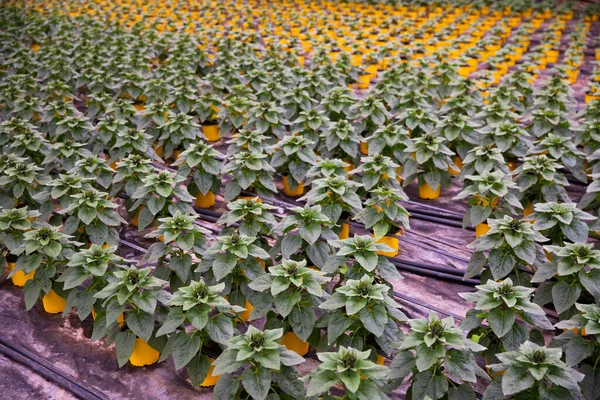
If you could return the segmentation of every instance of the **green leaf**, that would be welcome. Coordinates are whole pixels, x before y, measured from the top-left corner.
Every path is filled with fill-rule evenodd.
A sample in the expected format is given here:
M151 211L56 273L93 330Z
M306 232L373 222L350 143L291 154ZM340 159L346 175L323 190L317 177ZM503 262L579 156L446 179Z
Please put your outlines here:
M210 338L214 341L218 343L225 344L233 335L233 329L232 320L225 315L221 314L210 318L205 328Z
M214 388L213 393L213 400L232 400L236 399L236 394L239 389L239 381L230 374L225 374L220 377L217 383Z
M306 307L302 306L300 307L294 307L292 311L288 316L288 320L294 332L301 340L306 341L311 334L314 328L315 322L317 318L315 312L312 307Z
M435 345L432 347L428 347L424 344L420 344L417 348L416 366L419 371L423 371L427 370L442 358L445 354L445 350L443 346L439 345Z
M501 279L508 275L513 269L515 267L517 260L509 251L504 251L500 249L495 249L490 252L488 259L489 265L493 276L495 280Z
M388 318L387 313L385 308L382 304L378 304L371 308L367 307L363 308L360 312L359 316L364 326L368 331L372 333L377 337L381 336L385 329Z
M394 358L390 366L390 371L389 378L396 380L396 379L401 380L411 374L416 365L416 361L414 355L409 351L399 351Z
M342 335L352 324L352 320L345 317L343 313L339 312L335 312L330 315L328 323L327 336L329 345L332 345L340 335Z
M260 352L256 353L255 352L253 357L256 362L261 364L264 368L272 370L279 370L281 361L280 362L280 357L278 349L264 349Z
M361 381L360 374L356 371L349 369L346 370L338 374L340 379L345 386L348 391L355 393L358 389L360 385Z
M301 301L301 293L297 292L288 293L290 292L281 293L274 297L274 303L277 310L281 315L283 317L287 317L290 313L296 304Z
M470 382L476 382L477 378L476 377L475 370L476 362L475 357L471 351L468 350L448 349L445 359L445 365L449 374L463 381Z
M295 368L286 366L282 366L280 371L273 376L275 376L275 380L281 390L293 397L300 399L304 398L305 396L304 384L301 380L301 375Z
M284 259L288 259L295 253L299 250L302 244L302 239L300 236L293 234L287 234L283 239L281 243L281 247L282 255Z
M199 353L187 364L187 371L193 386L199 386L205 379L210 368L210 361L209 357L203 354Z
M217 255L214 262L212 267L215 277L219 282L232 272L236 265L239 258L236 255L228 253L223 253Z
M117 332L115 339L115 346L118 363L120 367L124 366L128 361L132 354L134 350L136 340L136 336L133 332L127 331Z
M154 319L152 314L147 313L143 311L130 311L127 315L126 322L127 326L133 333L147 342L149 341L153 331L154 325Z
M326 371L319 371L319 373L312 374L309 381L306 396L316 396L327 391L339 382L339 379L334 371L324 370Z
M583 364L580 368L580 372L584 374L584 379L580 383L581 387L586 399L596 399L600 397L600 368L594 369L591 365L587 364Z
M247 393L256 400L261 400L265 399L269 391L271 384L271 372L268 370L260 366L253 366L244 370L242 374L242 384Z
M159 330L157 331L156 336L160 336L174 332L176 329L178 327L184 322L185 318L181 310L182 309L178 307L174 307L170 309L168 314L165 320Z
M500 338L510 331L515 321L516 313L510 309L501 309L500 307L496 307L491 310L488 314L488 320L490 327L495 334Z
M492 211L492 207L483 207L479 205L473 205L469 212L472 226L475 226L485 222L490 215Z
M521 368L514 366L510 366L503 375L502 382L502 389L505 396L510 396L528 389L534 385L535 380L531 374L529 374L525 368Z
M465 383L457 387L449 387L448 392L448 400L476 400L476 395L472 388L470 384Z
M574 280L570 283L566 281L560 281L552 287L552 297L555 308L558 313L562 313L574 305L581 293L582 289L578 282Z
M180 369L191 361L199 352L202 340L200 334L189 335L184 332L179 332L172 338L172 352L176 370Z
M441 399L448 390L448 382L445 376L441 375L432 375L430 370L426 370L416 374L412 386L412 400L422 400L428 397L434 400Z

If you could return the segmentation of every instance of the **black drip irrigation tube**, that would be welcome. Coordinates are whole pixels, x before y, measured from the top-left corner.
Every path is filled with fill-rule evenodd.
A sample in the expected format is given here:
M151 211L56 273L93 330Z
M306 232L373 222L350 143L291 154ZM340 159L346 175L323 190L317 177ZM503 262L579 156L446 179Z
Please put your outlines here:
M97 389L88 385L80 380L55 367L51 362L19 346L15 345L0 337L0 353L20 364L30 369L37 374L67 391L77 397L83 400L102 400L109 398Z

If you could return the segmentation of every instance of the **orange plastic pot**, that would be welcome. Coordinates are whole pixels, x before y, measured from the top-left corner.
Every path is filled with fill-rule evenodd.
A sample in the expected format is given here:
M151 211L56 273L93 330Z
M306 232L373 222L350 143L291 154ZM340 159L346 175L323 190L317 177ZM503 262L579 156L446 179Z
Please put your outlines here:
M300 340L294 332L287 332L282 338L280 343L286 347L289 350L296 352L298 355L303 356L308 352L309 346L308 342Z
M423 183L419 185L419 197L422 199L427 199L431 200L439 198L441 191L441 185L438 185L437 189L434 191L427 182L423 182Z
M478 224L475 228L475 236L477 237L485 236L490 229L489 225L486 223L480 223L482 224Z
M194 205L199 208L206 209L212 207L215 203L215 196L213 192L212 191L208 191L206 195L205 195L200 192L197 194L194 200Z
M283 176L283 180L284 192L287 196L293 197L297 197L301 196L304 192L304 186L303 181L299 183L298 184L295 190L292 190L292 189L289 183L288 176Z
M346 161L344 162L349 165L343 167L344 170L349 173L351 171L354 169L354 164L350 162Z
M523 214L524 217L526 217L532 214L533 212L533 206L530 202L525 208Z
M51 289L49 293L43 296L42 301L44 309L47 313L54 314L62 313L64 311L66 304L66 299L60 296L52 289Z
M22 271L17 271L11 278L12 282L15 286L22 287L24 287L25 283L29 280L33 279L35 274L35 271L29 272L31 273L26 274ZM15 269L16 263L8 263L8 268L11 273Z
M368 155L368 143L365 141L361 141L360 144L360 152L364 155Z
M395 237L389 236L384 236L376 241L376 243L384 244L392 248L392 251L377 251L377 254L380 255L390 257L394 257L398 254L399 250L399 239Z
M141 366L150 365L158 361L160 353L141 338L136 338L134 350L129 360L133 366Z
M217 125L202 125L202 130L205 136L209 142L214 142L219 140L220 138L220 133L219 129Z
M218 381L219 380L221 375L213 376L213 372L215 368L212 364L215 360L214 358L209 358L211 364L208 372L205 379L204 380L200 385L202 387L208 387L215 386Z
M342 223L342 228L339 234L338 235L339 239L342 240L347 239L349 236L350 228L349 230L349 225L346 223Z
M376 364L380 365L384 365L385 359L386 358L381 355L377 354L376 363Z

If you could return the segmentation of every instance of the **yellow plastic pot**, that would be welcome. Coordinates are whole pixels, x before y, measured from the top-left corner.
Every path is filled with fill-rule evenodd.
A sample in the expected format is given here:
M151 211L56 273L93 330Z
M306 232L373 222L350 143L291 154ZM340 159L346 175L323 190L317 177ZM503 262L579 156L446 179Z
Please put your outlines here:
M152 364L158 361L160 353L141 338L136 338L134 350L129 360L133 366L143 366Z
M384 365L385 359L385 357L379 354L377 354L376 363L376 364L380 365Z
M135 104L134 105L134 106L138 112L144 111L146 108L144 104L137 103Z
M349 225L346 223L342 223L342 228L339 234L338 235L339 239L342 240L347 239L349 236Z
M220 133L219 129L217 125L202 125L202 129L203 133L209 142L214 142L219 140L220 138Z
M516 163L514 162L507 162L507 165L509 169L511 172L515 170L517 167Z
M51 289L49 293L43 296L42 301L44 309L47 313L54 314L62 313L64 311L66 304L66 299L60 296L52 289Z
M451 167L448 168L448 172L453 176L456 176L460 174L461 169L463 165L462 160L459 156L453 158L453 162L458 169L455 169Z
M377 254L380 255L390 257L394 257L398 254L399 250L399 239L395 237L389 236L384 236L376 241L376 243L384 244L389 246L389 247L393 249L392 251L377 251Z
M286 347L289 350L296 352L298 355L303 356L308 352L309 346L308 342L300 340L294 332L287 332L282 338L280 343Z
M359 82L357 83L357 87L362 90L364 90L368 89L370 84L372 75L370 74L359 75Z
M119 324L119 325L121 328L124 324L124 315L122 312L117 318L116 320ZM95 309L92 309L91 314L93 319L95 320L97 315Z
M344 170L349 173L351 171L354 169L354 164L350 162L346 161L344 162L349 165L343 167Z
M241 319L244 321L249 321L251 313L254 308L251 303L247 300L244 306L245 309L247 309L239 314Z
M361 141L360 144L360 152L364 155L368 155L368 143L365 141Z
M213 372L215 368L212 364L215 360L214 358L209 358L211 364L208 372L205 379L204 380L200 385L202 387L208 387L215 386L218 381L219 380L221 375L213 376Z
M142 206L139 206L135 215L132 219L131 221L132 225L137 227L139 222L139 218L140 212L146 207Z
M284 192L287 196L294 197L298 197L304 194L304 186L303 182L299 182L295 190L292 190L290 185L289 183L288 176L283 176L283 180Z
M200 192L197 194L194 200L194 205L199 208L206 209L212 207L215 203L215 196L213 192L212 191L208 191L206 195L205 195Z
M159 157L162 157L163 150L163 146L158 144L159 143L155 143L152 147L156 153Z
M423 182L423 183L419 185L419 197L422 199L427 199L431 200L439 198L441 191L441 185L438 185L437 190L434 191L427 182Z
M490 229L489 225L486 223L480 223L482 224L478 224L475 228L475 236L477 237L485 236Z
M26 274L22 271L17 271L11 278L12 281L14 285L19 287L23 287L27 281L33 279L35 274L35 270L30 273ZM8 268L11 273L15 269L16 263L8 263Z
M533 212L533 207L531 203L525 207L523 214L524 217L526 217L532 214Z

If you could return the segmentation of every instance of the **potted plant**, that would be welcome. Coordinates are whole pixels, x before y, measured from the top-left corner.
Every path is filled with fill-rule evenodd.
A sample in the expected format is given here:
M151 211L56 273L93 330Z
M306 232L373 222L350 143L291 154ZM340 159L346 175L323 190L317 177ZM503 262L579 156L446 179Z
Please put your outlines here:
M540 329L550 329L552 325L547 318L544 310L537 304L532 302L532 297L535 289L513 285L512 279L508 278L500 282L488 280L486 284L477 286L477 292L465 293L460 293L461 297L470 302L476 304L468 312L460 327L468 332L467 336L475 342L487 348L483 353L487 365L497 361L496 354L507 350L511 351L515 350L531 336L542 335L539 330L528 331L527 327L517 323L517 317L526 322ZM496 373L491 375L496 378ZM483 325L484 320L488 323Z
M316 156L312 148L313 142L305 137L292 135L287 135L277 143L273 148L273 154L271 160L271 166L281 173L283 180L284 192L287 196L296 197L301 196L304 192L304 180L308 171L316 162Z
M175 214L177 210L187 214L192 212L190 205L194 199L188 192L185 187L178 185L186 180L186 178L166 170L160 170L151 173L142 178L143 186L138 187L132 196L133 204L129 207L129 211L136 213L132 223L137 226L141 230L147 227L154 222L156 218L164 217Z
M299 199L299 201L305 201L310 205L320 205L323 213L335 223L339 221L342 216L356 215L362 208L362 203L356 192L358 188L363 185L349 180L346 176L336 175L331 176L313 181L311 189L306 195ZM347 238L349 234L349 226L346 222L342 222L341 230L338 234L341 239Z
M344 398L353 399L358 399L364 396L372 397L380 394L383 399L383 382L389 370L386 366L377 365L369 359L370 350L366 351L361 351L354 348L341 346L336 352L326 352L317 354L321 364L307 375L305 379L308 383L306 394L310 396L327 396L331 387L342 386L345 391Z
M214 142L220 140L220 132L218 124L218 116L217 114L220 110L222 104L222 100L218 95L211 93L206 93L198 97L198 100L194 108L194 112L197 116L202 126L202 131L204 135L209 142Z
M399 167L399 165L393 162L391 158L380 154L367 157L362 157L360 165L352 171L352 174L360 175L362 184L365 191L369 191L376 186L380 186L399 187L396 174Z
M86 150L82 150L81 153L83 157L76 161L74 167L68 172L71 174L77 174L84 178L89 178L99 186L105 189L109 188L112 182L114 172L107 163L105 159L95 156L90 152Z
M234 155L242 151L248 151L254 153L267 153L273 139L268 136L258 132L259 131L244 129L240 129L232 134L232 139L227 142L228 146L227 151L227 155Z
M152 244L143 258L143 262L156 263L155 271L157 275L170 282L170 287L174 289L186 284L193 278L193 271L197 262L202 256L207 247L207 237L209 231L195 224L196 215L183 214L178 209L174 215L158 219L158 228L145 236L152 238L158 238L158 241Z
M578 383L584 378L582 374L568 366L561 360L562 352L561 348L549 348L538 345L530 341L521 344L518 350L497 354L500 363L487 366L494 371L503 371L505 372L487 387L486 393L501 392L503 396L512 396L519 394L546 398L549 393L559 393L564 399L573 399L581 395L581 389Z
M571 202L565 188L569 183L564 175L558 171L563 167L552 158L542 154L543 155L525 157L522 164L513 172L516 174L514 181L518 186L520 191L519 198L522 204L526 206L524 216L530 215L533 210L533 205L540 202Z
M228 211L224 212L221 217L217 220L217 224L228 227L238 224L238 228L234 230L239 234L253 237L266 236L270 236L277 223L272 212L276 207L258 202L252 199L239 199L228 204ZM231 229L222 229L222 233L230 233Z
M571 136L561 136L550 132L546 135L533 143L533 146L528 153L537 155L544 154L549 154L555 160L559 161L578 179L586 184L588 180L584 166L585 155L582 151L578 150Z
M231 181L225 186L224 201L230 201L238 197L243 190L250 190L254 189L258 195L267 196L271 196L277 192L273 177L275 170L266 159L269 155L262 153L242 151L231 157L229 161L223 168L222 173L232 175Z
M551 240L551 243L561 246L568 240L578 243L586 243L588 236L589 228L585 221L594 220L597 218L579 209L575 203L567 203L549 202L547 203L536 203L534 207L534 212L530 217L534 222L534 228Z
M67 295L60 283L55 283L59 271L69 260L73 251L73 246L81 244L71 241L69 235L59 232L59 228L46 224L42 225L23 234L23 243L11 253L18 256L14 268L8 277L14 276L20 271L27 276L33 273L32 279L25 281L24 289L26 310L30 310L36 303L39 298L43 293L42 301L45 311L49 313L62 313L65 307Z
M285 333L281 341L284 346L302 356L308 352L309 346L307 340L312 333L317 319L313 306L321 303L324 295L322 286L327 280L322 273L307 267L307 260L297 261L283 259L281 264L269 267L269 272L256 278L247 286L258 292L269 291L273 298L273 303L278 314L274 321L267 319L268 326L279 325L284 328Z
M549 260L538 268L531 281L535 283L540 283L548 295L544 296L541 290L536 301L540 304L545 304L551 301L555 309L562 316L570 316L577 301L588 292L595 298L600 294L596 287L595 283L598 273L600 252L594 249L593 244L577 243L566 243L562 246L554 245L544 246L544 250L550 255Z
M513 192L518 189L516 184L503 171L486 171L480 175L470 175L465 177L469 184L453 199L459 200L470 196L469 203L470 209L465 214L463 220L463 227L471 226L476 228L476 237L485 235L489 229L489 225L485 222L492 215L499 218L506 214L512 215L516 213L514 209L522 209L522 206L517 197ZM503 200L500 206L498 206L499 199Z
M469 261L469 265L465 273L465 279L477 275L487 264L488 268L481 276L482 282L491 273L494 280L502 279L509 275L517 285L529 286L528 276L518 273L518 268L529 268L533 270L538 269L545 259L539 243L549 240L536 230L529 221L516 219L506 215L498 219L487 219L490 229L486 235L477 238L467 247L475 250ZM489 255L484 254L490 249Z
M240 314L241 319L245 321L260 318L268 313L268 306L264 306L270 298L259 293L254 292L248 288L248 283L265 273L263 262L269 260L269 254L260 246L257 238L235 233L231 235L219 235L205 253L195 272L202 273L208 273L208 281L225 282L226 286L224 292L231 304L240 306L247 310Z
M157 348L159 343L154 343L155 335L155 319L154 315L157 305L160 292L167 282L150 275L152 268L138 268L133 266L115 269L109 277L109 284L98 293L94 294L94 298L101 299L103 307L107 314L96 316L95 329L97 324L108 336L109 341L114 340L119 368L129 362L135 366L142 366L152 364L158 361L160 354ZM112 324L118 326L117 318L121 314L125 315L125 326L109 332L106 328Z
M130 154L117 163L115 170L116 172L113 178L111 191L109 195L110 197L114 198L123 192L128 196L132 197L136 191L144 186L144 178L153 172L152 161L143 155L137 154Z
M118 204L107 199L108 195L104 192L100 192L94 189L90 189L71 195L71 201L67 208L59 210L59 213L68 216L65 222L63 231L69 235L75 235L80 240L84 242L90 242L94 244L117 246L119 242L119 234L117 229L121 224L127 222L117 213Z
M484 347L466 338L462 330L454 327L454 320L451 316L440 320L432 311L427 319L410 319L410 333L403 338L399 351L390 365L389 376L398 386L406 377L410 376L408 393L412 399L423 398L442 398L446 395L450 398L454 396L461 396L474 397L473 388L468 384L477 381L477 375L486 375L479 372L474 353L484 351Z
M10 274L15 269L17 258L12 252L16 251L22 245L24 240L23 233L32 229L32 222L41 214L34 210L30 210L26 207L20 208L6 209L0 210L0 242L7 251L2 258L6 260ZM15 286L23 287L27 281L33 278L35 272L31 272L26 274L22 271L17 271L10 277Z
M225 286L223 283L212 286L207 285L203 280L196 281L192 280L189 285L180 287L176 290L167 304L170 308L168 313L160 328L156 333L157 338L169 334L168 343L161 355L161 360L165 360L168 356L172 354L176 370L185 366L193 386L214 386L221 376L213 374L215 368L210 364L216 360L203 353L204 349L221 352L218 344L225 345L234 335L234 326L230 314L239 307L230 305L225 298L220 295Z
M388 355L392 354L394 343L400 339L402 334L396 322L408 320L406 316L399 310L400 306L396 302L388 293L390 289L389 285L378 283L373 276L366 274L359 279L345 279L342 285L338 285L331 297L318 307L329 312L317 322L317 327L326 327L327 345L352 346L360 350L371 349L370 359L383 365L383 357L378 355L378 348ZM348 330L352 335L345 334Z
M358 159L358 153L360 141L360 136L356 130L355 126L346 120L341 120L331 123L328 127L320 136L324 139L318 149L319 154L329 158L337 158L342 159L352 165L356 163Z
M235 398L251 398L255 400L265 400L270 393L283 393L294 398L305 398L305 391L299 373L292 367L301 363L305 360L279 343L283 335L283 329L266 329L262 332L250 324L246 333L242 335L235 336L226 343L226 350L213 362L214 368L213 375L222 375L214 389L215 396L228 395ZM244 367L242 374L238 376L233 375L240 367Z
M409 213L399 202L409 199L400 188L396 188L384 186L380 186L370 191L370 197L365 203L365 207L353 218L360 220L364 223L365 229L373 229L373 235L377 242L387 245L393 251L379 251L377 254L383 255L389 257L395 257L398 253L399 242L396 236L403 233L405 228L410 228L409 221ZM391 232L392 236L387 235Z
M88 248L82 248L73 254L66 266L55 282L62 282L64 291L68 291L68 295L63 312L63 317L66 317L74 307L78 316L82 321L87 318L91 313L94 319L101 308L100 304L95 308L96 304L101 302L93 296L109 284L107 278L115 268L122 268L128 260L126 260L115 254L117 247L112 247L104 248L98 244L93 244ZM122 323L124 318L122 314L118 314L117 322Z
M446 139L443 137L428 133L421 136L413 137L411 144L403 151L414 156L414 158L407 158L406 162L403 166L403 172L404 178L403 186L406 186L417 177L419 188L419 197L423 199L435 199L439 197L442 187L447 188L450 183L450 179L449 167L453 165L451 157L455 153L445 145Z
M186 150L182 152L177 160L173 165L178 167L178 175L185 177L192 176L191 185L188 186L190 192L194 197L194 205L199 208L209 208L213 206L215 202L215 194L219 194L221 183L221 176L222 160L226 157L204 142L199 141L190 145Z

